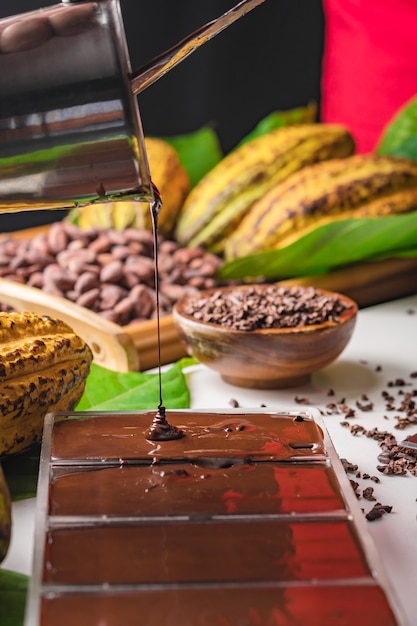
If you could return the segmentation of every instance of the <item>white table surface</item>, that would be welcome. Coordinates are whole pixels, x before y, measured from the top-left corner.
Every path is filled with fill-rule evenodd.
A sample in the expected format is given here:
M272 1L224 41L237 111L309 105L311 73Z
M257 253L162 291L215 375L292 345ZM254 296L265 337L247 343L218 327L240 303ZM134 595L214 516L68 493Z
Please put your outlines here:
M360 310L351 342L337 361L314 376L308 385L286 390L254 390L241 388L224 383L218 374L202 365L194 366L186 370L191 394L191 409L228 408L232 399L237 401L242 408L257 408L264 404L269 409L289 410L301 408L295 398L305 397L311 405L323 410L328 402L337 402L344 398L347 405L354 406L364 393L374 405L373 411L357 411L355 417L348 420L353 424L360 424L368 430L375 427L382 431L389 430L400 441L408 435L417 432L417 425L401 430L395 429L397 411L387 412L382 394L382 390L388 390L397 398L399 387L388 388L388 382L403 378L408 384L402 391L408 392L417 387L417 379L410 378L410 373L417 370L417 296ZM339 456L359 465L359 471L380 477L380 483L376 484L368 480L356 479L362 488L372 486L377 500L383 504L392 505L392 512L373 522L366 523L409 626L417 625L417 478L409 474L405 476L389 476L379 473L375 466L380 464L377 459L380 449L377 442L364 436L353 436L348 429L340 425L344 415L324 415L324 420ZM31 572L35 507L35 499L13 503L13 529L12 540L8 555L2 564L3 568L27 574ZM372 508L373 503L360 499L360 506L367 511ZM336 393L332 398L327 394L331 388Z

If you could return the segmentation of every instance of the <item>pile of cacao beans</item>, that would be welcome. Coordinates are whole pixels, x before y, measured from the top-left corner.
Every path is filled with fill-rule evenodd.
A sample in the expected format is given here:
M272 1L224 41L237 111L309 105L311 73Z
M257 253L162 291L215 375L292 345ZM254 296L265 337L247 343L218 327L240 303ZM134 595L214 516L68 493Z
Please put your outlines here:
M154 248L153 234L149 231L130 228L121 231L114 229L82 229L69 222L63 221L52 224L47 233L40 233L29 239L6 237L0 240L0 277L41 289L47 293L66 298L122 326L135 322L153 319L156 315ZM220 258L199 248L185 248L173 241L160 239L158 243L158 272L160 284L159 302L161 315L170 314L174 303L183 295L216 286L215 274L222 262ZM2 310L9 309L3 305Z

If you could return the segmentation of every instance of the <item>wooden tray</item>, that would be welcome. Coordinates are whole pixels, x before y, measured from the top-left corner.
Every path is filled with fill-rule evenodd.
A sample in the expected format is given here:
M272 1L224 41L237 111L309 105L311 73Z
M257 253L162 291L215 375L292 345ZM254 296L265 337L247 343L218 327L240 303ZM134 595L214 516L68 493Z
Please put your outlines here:
M97 314L66 299L48 294L39 289L20 284L16 282L0 279L0 302L10 305L16 310L47 314L61 319L70 325L89 345L93 352L95 362L107 368L119 371L145 370L156 366L158 362L157 341L157 326L154 320L123 327L104 319ZM173 362L186 354L175 328L172 316L167 316L160 319L161 345L161 363Z
M121 371L146 370L157 366L158 360L157 326L154 320L133 324L123 327L104 319L100 316L63 298L48 294L36 288L26 286L16 282L0 279L0 302L8 304L17 310L47 314L63 319L89 344L93 352L95 362L110 369ZM300 278L282 281L278 284L287 285L309 285L343 293L355 300L361 308L417 293L417 258L393 259L359 264L321 276ZM172 316L165 316L160 318L161 364L171 363L187 354L178 334ZM42 227L7 234L14 237L26 238L46 228Z

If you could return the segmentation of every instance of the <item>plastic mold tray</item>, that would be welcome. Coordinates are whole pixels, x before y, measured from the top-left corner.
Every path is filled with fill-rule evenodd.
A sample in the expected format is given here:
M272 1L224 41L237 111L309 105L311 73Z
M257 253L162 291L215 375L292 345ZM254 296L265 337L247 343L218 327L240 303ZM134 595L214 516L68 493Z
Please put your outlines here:
M296 412L230 409L222 411L168 410L168 420L183 429L185 436L177 441L154 443L143 437L152 420L154 412L50 414L46 417L39 478L34 563L24 626L140 626L362 626L401 626L403 621L369 535L363 514L318 412L312 408Z

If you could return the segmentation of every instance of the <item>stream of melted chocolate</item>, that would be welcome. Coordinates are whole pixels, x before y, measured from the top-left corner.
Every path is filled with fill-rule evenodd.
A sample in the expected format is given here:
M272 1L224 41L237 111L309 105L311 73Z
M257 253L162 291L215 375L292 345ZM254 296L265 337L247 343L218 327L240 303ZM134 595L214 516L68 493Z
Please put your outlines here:
M150 206L152 221L154 245L155 286L156 296L157 329L158 363L159 387L159 402L156 414L149 429L147 431L145 437L150 440L157 441L164 441L178 439L184 436L184 432L180 429L170 424L166 418L166 409L163 403L162 390L161 355L160 324L159 285L158 258L158 216L162 206L162 201L158 190L153 184L154 199Z

